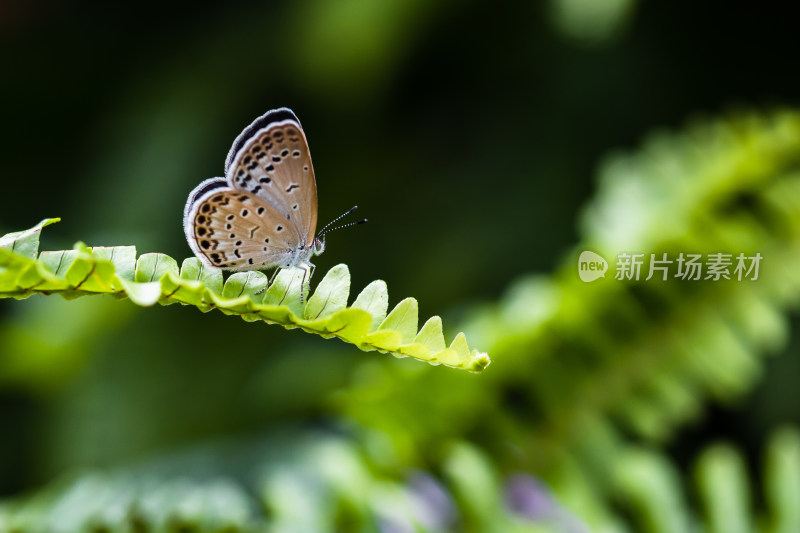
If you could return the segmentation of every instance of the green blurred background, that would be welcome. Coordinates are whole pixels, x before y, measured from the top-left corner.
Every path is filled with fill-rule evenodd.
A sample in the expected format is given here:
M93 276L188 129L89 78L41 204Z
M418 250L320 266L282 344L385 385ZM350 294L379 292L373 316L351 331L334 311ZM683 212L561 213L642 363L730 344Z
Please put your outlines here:
M182 231L182 209L189 191L203 179L221 175L230 142L253 119L273 107L290 106L303 122L314 160L323 223L357 203L370 224L330 235L327 251L316 262L320 273L343 261L350 267L354 293L373 279L385 279L393 304L408 295L419 299L421 316L443 315L446 339L480 321L473 317L529 273L566 277L578 243L595 241L583 207L599 199L598 169L610 154L636 151L649 136L744 110L764 111L800 103L796 11L787 5L758 8L751 3L639 2L632 0L560 0L499 3L440 0L320 0L227 4L138 2L119 4L16 0L0 5L0 85L2 196L0 234L29 227L45 217L63 217L43 233L42 249L68 249L79 239L91 245L135 245L139 253L162 252L179 259L191 254ZM0 496L29 498L63 477L147 463L163 479L188 451L218 442L261 442L262 436L314 430L348 437L370 467L402 481L409 471L441 472L445 444L472 443L501 474L519 470L546 479L558 496L570 500L536 447L521 437L547 417L530 397L536 386L515 374L533 372L533 356L553 347L553 341L532 345L505 360L503 339L477 327L471 341L484 350L495 346L493 367L476 376L354 349L341 343L175 305L143 309L102 296L75 300L39 296L0 304ZM656 448L684 475L707 445L721 438L733 443L756 472L767 437L776 426L800 423L798 319L786 314L766 343L778 356L748 366L746 384L720 402L711 395L655 438L622 427L619 438ZM598 491L625 523L650 531L621 498ZM214 468L222 452L209 451L205 459L177 468L183 476ZM572 366L538 367L538 380L558 383ZM704 238L690 228L666 244L677 251ZM459 410L458 394L486 398L486 405L460 404L480 414L477 421ZM630 323L610 312L597 327L623 331ZM664 292L678 301L695 288L671 284ZM218 468L233 476L253 466L244 460ZM572 294L591 302L602 296L577 285ZM568 505L591 529L603 522ZM557 457L569 447L555 438L548 452ZM652 329L631 327L629 336L656 335ZM445 531L480 522L467 516ZM741 251L753 245L742 236ZM557 521L555 528L580 527ZM786 171L798 168L789 156Z

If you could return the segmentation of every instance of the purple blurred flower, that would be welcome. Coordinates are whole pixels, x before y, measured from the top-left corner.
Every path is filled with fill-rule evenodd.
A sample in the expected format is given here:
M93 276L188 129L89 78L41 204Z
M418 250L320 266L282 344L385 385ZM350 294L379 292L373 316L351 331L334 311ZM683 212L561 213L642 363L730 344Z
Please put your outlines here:
M558 528L559 531L571 533L586 533L590 531L582 521L559 504L545 485L533 476L521 473L510 476L506 484L505 493L506 502L511 511L528 520L538 522L546 522Z
M423 525L427 528L435 530L446 530L450 528L457 518L455 505L451 496L438 480L427 472L417 471L412 474L408 483L416 518Z
M524 474L514 474L507 481L505 492L506 502L512 511L531 521L539 521L551 518L556 514L558 506L546 487L534 477Z

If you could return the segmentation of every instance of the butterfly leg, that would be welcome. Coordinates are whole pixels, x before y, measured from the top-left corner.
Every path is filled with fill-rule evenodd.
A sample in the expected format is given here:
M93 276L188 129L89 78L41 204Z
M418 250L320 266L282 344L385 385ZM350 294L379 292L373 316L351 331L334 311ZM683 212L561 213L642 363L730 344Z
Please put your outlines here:
M316 267L313 263L307 262L298 265L298 267L303 269L304 272L301 284L301 303L305 303L305 290L306 282L310 280L314 273ZM276 267L276 268L270 278L267 285L254 294L260 294L267 290L273 283L278 274L281 269L290 267L290 265Z
M280 267L280 266L275 269L268 282L264 287L255 293L257 295L261 294L267 290L273 283L278 273L283 267Z
M282 266L278 266L274 271L269 280L268 285L268 287L272 285L279 272L282 268L285 268Z
M299 265L304 271L303 278L301 284L301 304L305 302L305 292L306 282L309 281L313 274L315 267L315 265L309 262L306 262ZM310 292L310 286L309 288L309 294Z

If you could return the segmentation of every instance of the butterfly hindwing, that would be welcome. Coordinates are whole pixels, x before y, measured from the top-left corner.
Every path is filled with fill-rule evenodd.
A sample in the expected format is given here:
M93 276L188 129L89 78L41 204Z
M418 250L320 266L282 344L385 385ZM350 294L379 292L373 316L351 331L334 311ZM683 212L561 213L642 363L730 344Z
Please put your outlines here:
M246 191L230 189L224 179L217 178L203 183L194 190L187 204L185 227L188 241L196 255L209 265L228 270L242 270L263 269L287 264L300 237L295 226L288 223L284 215L257 195Z

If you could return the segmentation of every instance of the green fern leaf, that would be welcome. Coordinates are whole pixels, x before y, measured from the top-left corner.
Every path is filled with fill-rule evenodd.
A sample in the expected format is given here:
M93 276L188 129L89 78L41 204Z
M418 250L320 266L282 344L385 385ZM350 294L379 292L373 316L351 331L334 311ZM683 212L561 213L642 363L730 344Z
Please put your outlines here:
M40 229L60 219L46 219L30 229L0 237L0 298L24 299L34 294L57 293L67 299L93 294L107 294L124 297L141 306L180 304L194 306L204 312L217 308L225 314L241 316L245 321L261 321L282 326L288 329L299 328L326 338L337 337L365 351L375 350L399 357L411 357L427 362L475 372L483 370L490 362L488 355L469 348L463 334L459 334L448 348L444 342L440 317L432 317L418 333L418 303L413 297L403 300L388 314L388 294L384 281L375 281L365 288L351 307L347 306L350 289L350 275L346 264L337 265L327 272L312 296L302 269L282 269L269 287L267 277L261 272L238 272L224 280L221 272L207 267L195 258L185 259L180 268L174 258L158 253L149 253L136 257L135 247L129 246L91 248L80 242L71 250L38 253Z

